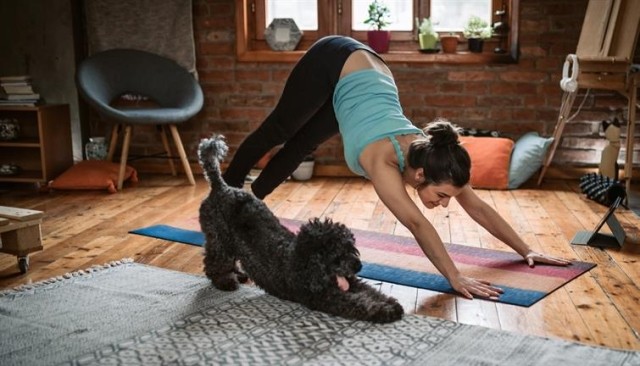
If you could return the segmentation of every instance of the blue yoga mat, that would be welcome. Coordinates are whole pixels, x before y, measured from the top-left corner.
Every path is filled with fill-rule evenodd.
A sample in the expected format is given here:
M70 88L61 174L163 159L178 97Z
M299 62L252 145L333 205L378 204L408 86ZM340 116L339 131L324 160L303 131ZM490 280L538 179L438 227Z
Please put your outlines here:
M383 264L363 261L363 266L358 276L365 278L445 293L456 293L445 278L438 273L429 273ZM155 225L130 231L130 233L192 245L203 246L205 242L205 235L201 232L164 225ZM541 291L528 288L519 288L503 284L497 284L504 292L496 302L504 303L527 307L531 306L559 287L555 287L549 291ZM592 268L593 264L578 262L568 267L550 267L557 271L573 271L572 276L566 278L565 283ZM478 250L488 253L494 253L495 251L477 248L464 247L457 245L457 250ZM381 241L392 240L388 236L386 237L382 234L375 234ZM356 236L368 234L357 231ZM528 268L526 264L521 265Z

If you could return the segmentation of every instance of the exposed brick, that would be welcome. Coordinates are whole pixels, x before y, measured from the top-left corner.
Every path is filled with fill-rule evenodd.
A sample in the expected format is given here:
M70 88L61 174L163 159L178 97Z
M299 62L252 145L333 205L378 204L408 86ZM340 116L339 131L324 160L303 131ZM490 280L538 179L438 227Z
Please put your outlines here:
M433 95L431 96L425 96L425 103L431 106L435 106L460 107L472 107L476 105L476 100L475 96L462 95L456 96L452 95L448 96Z
M271 72L267 70L236 70L236 80L240 82L245 81L271 81Z
M535 71L506 71L499 74L499 78L504 81L511 82L527 82L531 83L540 82L546 82L549 78L547 73Z
M517 63L506 65L466 65L394 63L389 65L395 77L403 109L414 124L421 127L439 116L468 127L496 129L515 138L528 131L536 131L547 136L554 132L563 94L559 86L564 60L567 54L575 52L588 0L520 0L519 59ZM198 140L214 131L225 135L231 148L230 157L239 144L272 111L282 91L294 63L249 63L236 61L235 0L195 0L193 6L197 64L200 84L205 94L205 105L202 111L191 120L180 125L180 130L190 158L195 160L195 148ZM599 162L601 150L605 144L600 127L601 120L611 117L611 109L626 108L626 100L613 91L592 90L577 117L566 125L563 139L568 141L559 149L553 164L586 165ZM343 164L342 139L338 135L321 145L315 153L317 161L332 164ZM138 149L143 150L157 148L157 135L153 129L137 129L134 138ZM105 124L94 122L98 117L91 112L90 133L102 133ZM586 91L581 89L570 112L572 116L582 101ZM640 151L640 128L636 128L636 162ZM640 47L636 47L636 55L640 58Z
M494 80L498 77L495 72L487 71L450 71L448 74L448 80L453 81L489 81Z

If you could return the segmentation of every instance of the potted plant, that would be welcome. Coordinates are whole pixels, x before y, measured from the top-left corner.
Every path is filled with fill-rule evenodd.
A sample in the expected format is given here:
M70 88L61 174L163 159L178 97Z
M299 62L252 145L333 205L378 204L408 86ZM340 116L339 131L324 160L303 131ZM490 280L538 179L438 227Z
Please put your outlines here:
M490 38L492 35L492 30L487 21L484 20L479 17L474 15L469 18L464 28L463 33L464 36L468 41L469 52L480 53L482 52L483 48L484 39Z
M369 4L368 11L368 17L364 22L373 28L367 32L367 38L369 46L375 51L379 53L384 53L388 52L390 39L390 32L387 30L383 30L383 28L390 24L389 18L390 14L389 8L383 3L378 0L375 0Z
M440 40L442 48L443 53L456 53L459 40L459 36L457 34L453 33L447 33L449 34L444 34L440 36Z
M314 155L307 155L292 174L292 179L299 181L309 180L313 176L313 172L315 163Z
M421 50L432 50L436 49L436 45L439 38L438 33L434 31L433 25L429 18L423 18L421 23L417 17L415 18L416 26L418 31L418 35L419 45Z

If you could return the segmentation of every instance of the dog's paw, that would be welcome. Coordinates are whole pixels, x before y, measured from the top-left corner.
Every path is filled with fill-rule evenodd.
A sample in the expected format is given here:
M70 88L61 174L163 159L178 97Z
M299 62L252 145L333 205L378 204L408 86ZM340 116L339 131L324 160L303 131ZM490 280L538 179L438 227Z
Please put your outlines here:
M392 301L388 301L373 309L370 320L377 323L388 323L397 321L401 319L404 314L404 309L395 299L391 298Z
M235 273L230 273L225 275L214 278L211 279L214 286L218 289L224 291L236 291L239 287L239 283L237 277Z

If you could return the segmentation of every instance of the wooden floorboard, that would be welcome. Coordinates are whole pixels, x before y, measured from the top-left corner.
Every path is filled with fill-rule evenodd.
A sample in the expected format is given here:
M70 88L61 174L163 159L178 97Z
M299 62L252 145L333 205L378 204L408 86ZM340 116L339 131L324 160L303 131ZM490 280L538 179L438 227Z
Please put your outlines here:
M608 208L585 198L580 192L577 181L546 181L540 188L529 184L518 190L506 191L477 190L478 195L503 216L532 248L554 255L597 263L595 268L528 308L479 300L468 300L457 296L377 281L367 281L381 291L397 298L407 313L438 317L465 323L527 334L579 341L584 343L615 348L640 350L640 218L630 210L621 207L616 213L628 237L622 249L602 249L568 244L577 231L592 229ZM120 193L110 194L105 191L73 191L41 192L28 186L12 186L8 189L0 189L0 205L45 211L42 228L44 250L30 254L31 266L27 274L19 274L16 257L0 253L0 288L5 289L128 257L145 264L202 275L202 248L147 237L128 234L130 230L154 224L165 224L194 229L198 228L198 210L209 189L204 177L198 176L196 186L189 186L183 178L160 175L142 175L136 187L127 187ZM378 199L371 184L360 178L315 178L305 182L287 181L266 198L265 202L278 216L301 220L317 217L330 217L353 228L406 236L411 235ZM422 211L446 242L500 250L510 250L471 219L453 199L448 207L428 210L420 205ZM419 204L419 200L412 188L408 188L409 195Z

